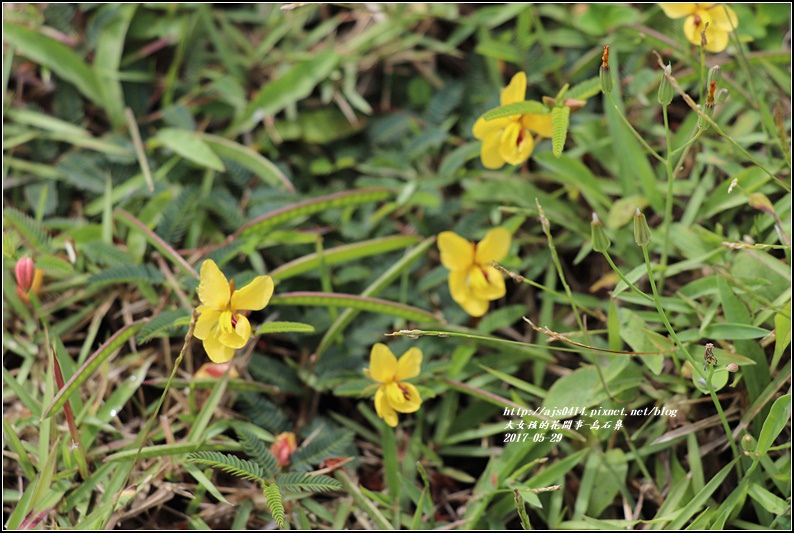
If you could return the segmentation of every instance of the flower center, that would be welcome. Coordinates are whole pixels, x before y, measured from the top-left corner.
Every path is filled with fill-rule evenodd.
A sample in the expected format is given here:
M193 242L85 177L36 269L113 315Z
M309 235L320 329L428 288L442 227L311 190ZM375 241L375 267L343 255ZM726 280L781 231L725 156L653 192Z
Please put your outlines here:
M522 128L519 132L519 133L516 140L516 146L519 147L524 139L525 135L524 131Z
M398 382L397 384L399 388L403 395L403 398L407 401L411 400L410 399L410 392L407 387Z
M702 22L702 18L697 14L695 14L694 17L694 24L696 28L699 28Z

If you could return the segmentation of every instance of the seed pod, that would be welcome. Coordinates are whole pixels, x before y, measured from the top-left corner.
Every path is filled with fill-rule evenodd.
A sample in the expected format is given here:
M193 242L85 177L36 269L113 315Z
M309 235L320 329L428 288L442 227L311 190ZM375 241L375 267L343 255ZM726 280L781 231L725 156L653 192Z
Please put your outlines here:
M634 218L634 236L636 244L642 247L646 246L650 243L651 237L650 229L645 216L637 207Z
M612 89L612 79L609 64L609 46L605 44L602 59L602 63L599 74L602 92L605 94L609 94Z
M673 99L674 93L674 89L667 76L671 74L671 65L669 64L664 69L659 87L658 96L658 102L662 105L669 105Z

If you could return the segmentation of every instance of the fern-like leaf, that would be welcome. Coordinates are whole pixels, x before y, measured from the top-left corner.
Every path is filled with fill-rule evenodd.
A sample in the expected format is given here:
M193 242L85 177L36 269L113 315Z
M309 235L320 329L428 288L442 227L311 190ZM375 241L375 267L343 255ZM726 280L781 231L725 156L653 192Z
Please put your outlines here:
M211 467L216 468L241 478L257 482L263 485L267 484L265 473L261 467L255 463L251 461L241 459L235 456L218 452L204 451L189 454L187 460L192 463L203 464Z
M265 473L265 477L272 478L279 470L278 459L265 447L264 442L251 432L245 429L237 429L236 431L241 444L246 454L250 457L262 468Z
M596 76L575 85L568 91L566 97L570 99L586 100L598 94L601 90L600 78Z
M142 265L125 265L114 267L102 272L92 275L88 280L88 284L143 282L153 284L161 283L163 280L163 276L161 272L151 265L146 264Z
M50 236L42 225L26 214L12 207L8 207L3 210L4 221L12 225L31 246L38 251L43 252L48 252L50 248Z
M353 440L353 433L346 430L335 430L321 433L306 445L299 448L293 453L290 459L292 469L297 470L310 470L312 464L317 464L330 457L339 456L343 451Z
M275 481L282 490L289 491L297 491L322 492L336 490L342 490L342 484L337 480L324 475L311 475L303 473L291 473L282 475L276 477Z
M268 505L275 521L281 528L285 528L285 515L281 492L277 484L265 482L263 491Z
M180 326L185 326L189 325L191 318L190 312L183 310L168 310L162 312L148 322L139 332L137 336L137 342L142 344L147 342L164 331L173 329Z
M129 255L119 248L103 241L92 241L81 247L80 251L95 264L110 266L115 266L128 265L131 261Z
M287 431L290 425L289 418L274 404L260 395L251 393L240 395L241 407L242 413L253 423L271 433L276 434Z
M555 107L552 111L552 134L553 152L556 157L560 157L565 144L569 123L570 108L566 106L561 106L559 107Z
M187 188L178 195L176 199L169 204L164 211L161 219L156 228L156 233L167 242L172 243L176 243L181 239L190 223L193 220L197 213L195 206L198 199L198 190L194 188Z

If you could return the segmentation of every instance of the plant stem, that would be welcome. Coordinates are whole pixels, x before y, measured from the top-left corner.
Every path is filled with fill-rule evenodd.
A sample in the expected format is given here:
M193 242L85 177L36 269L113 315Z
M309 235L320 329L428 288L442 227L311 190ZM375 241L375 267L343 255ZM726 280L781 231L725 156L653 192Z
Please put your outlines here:
M614 108L624 123L634 135L637 139L645 148L648 152L658 160L663 163L665 163L665 159L654 150L634 128L626 118L617 106L609 93L605 93L607 98Z
M713 402L715 405L722 423L729 444L732 450L734 457L739 457L739 453L733 438L731 430L725 415L712 384L712 379L715 369L715 364L709 364L709 373L706 379L706 385ZM738 474L741 479L742 473L741 462L737 460L736 465Z
M607 250L602 253L613 270L626 285L634 292L645 299L652 302L654 301L654 298L638 289L635 285L630 282L615 264L612 259Z
M663 291L666 274L672 221L674 175L672 165L672 156L671 152L672 148L671 135L668 117L668 105L662 105L663 111L667 152L667 157L665 163L665 168L667 173L668 181L665 206L664 221L665 226L661 260L661 268L659 286L659 290Z

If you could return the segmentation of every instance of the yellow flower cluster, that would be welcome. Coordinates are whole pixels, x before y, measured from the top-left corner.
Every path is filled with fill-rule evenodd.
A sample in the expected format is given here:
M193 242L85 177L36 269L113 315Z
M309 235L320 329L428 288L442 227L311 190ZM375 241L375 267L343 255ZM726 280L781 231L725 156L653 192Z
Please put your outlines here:
M370 367L364 370L365 374L379 384L375 397L375 405L377 414L391 427L396 427L398 420L397 412L404 413L414 413L420 408L422 400L418 391L414 385L403 381L419 375L423 354L418 348L411 348L402 355L398 360L386 345L379 343L373 346L370 357Z

